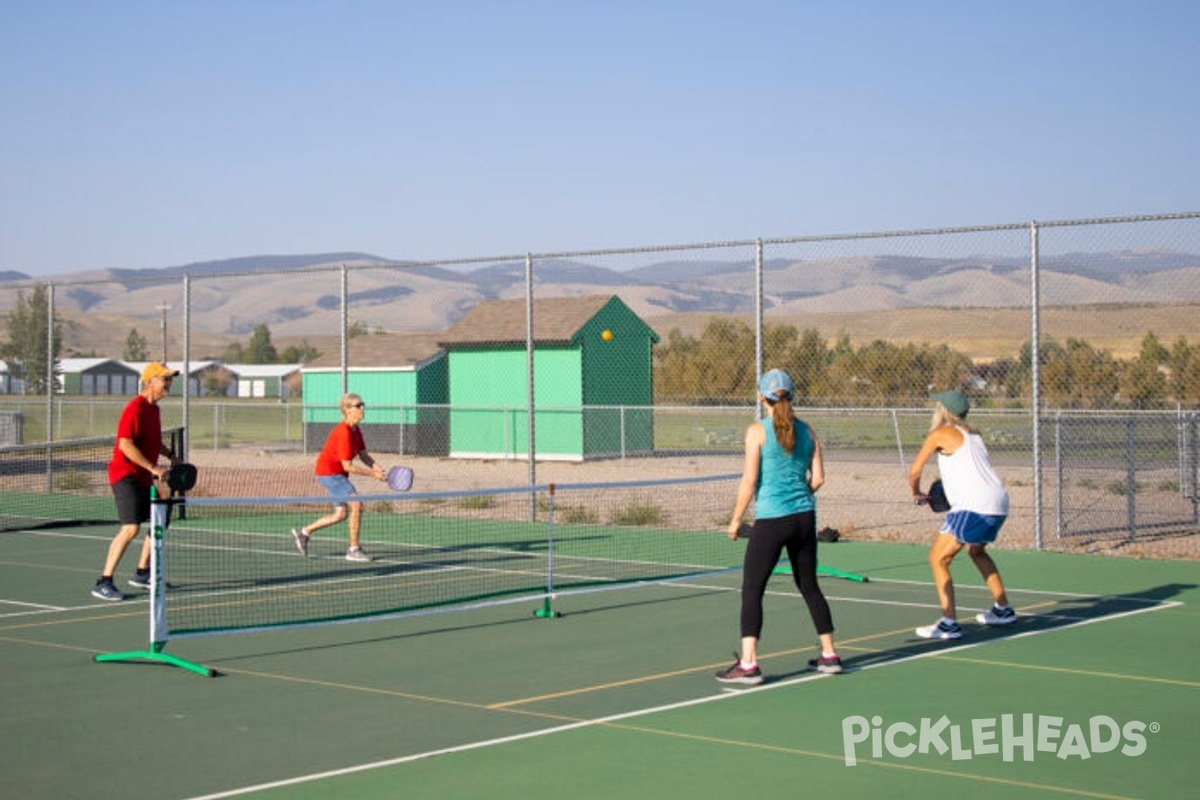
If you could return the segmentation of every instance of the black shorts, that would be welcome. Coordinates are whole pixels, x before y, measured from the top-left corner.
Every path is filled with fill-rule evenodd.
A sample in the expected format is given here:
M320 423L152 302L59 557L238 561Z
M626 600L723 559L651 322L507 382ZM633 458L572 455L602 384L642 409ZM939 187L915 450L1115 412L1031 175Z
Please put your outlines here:
M123 525L144 523L149 521L151 508L150 487L141 485L132 477L126 477L111 486L115 499L119 525Z

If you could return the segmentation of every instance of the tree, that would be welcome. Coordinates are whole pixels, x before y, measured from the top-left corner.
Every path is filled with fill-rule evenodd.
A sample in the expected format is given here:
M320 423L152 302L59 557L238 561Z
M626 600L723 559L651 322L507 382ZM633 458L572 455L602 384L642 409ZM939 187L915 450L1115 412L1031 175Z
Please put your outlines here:
M831 355L825 341L816 329L805 329L798 343L794 348L791 363L795 365L792 374L795 385L795 398L798 403L805 404L822 397L827 389L828 371Z
M712 404L744 401L754 387L754 342L750 328L743 323L714 318L707 323L699 340L674 329L668 334L667 342L656 349L655 395L658 402L675 402Z
M1200 353L1190 346L1185 337L1180 336L1173 346L1169 360L1170 372L1169 386L1175 402L1194 408L1200 401Z
M136 362L150 360L148 343L145 337L141 336L136 327L132 327L126 340L123 356L123 360Z
M221 397L227 395L229 387L233 380L233 375L227 369L210 369L205 374L203 378L203 384L205 396L210 397Z
M284 349L280 357L280 362L287 364L294 364L298 363L305 364L314 360L320 356L321 352L304 340L301 345L291 345Z
M1169 362L1171 355L1151 331L1143 339L1139 355L1125 365L1121 372L1120 383L1122 397L1134 408L1145 409L1161 407L1165 402L1168 390L1167 377L1159 368Z
M1139 355L1139 359L1144 362L1156 366L1166 364L1170 359L1170 352L1160 342L1156 335L1151 331L1146 334L1142 341Z
M235 341L227 345L220 358L221 361L232 364L243 363L244 349L240 343Z
M271 341L271 336L268 326L264 323L257 325L252 334L247 347L243 355L244 363L253 364L271 364L278 363L278 353Z
M1048 338L1041 350L1042 367L1041 372L1042 394L1048 403L1063 408L1110 408L1116 399L1120 385L1119 364L1107 351L1095 349L1089 342L1075 338L1068 338L1065 347Z
M62 332L61 323L54 321L49 348L52 363L48 364L48 334L51 330L49 316L49 292L46 284L36 283L28 300L23 290L19 291L14 307L7 320L8 343L0 348L0 352L25 382L25 392L32 394L46 394L48 389L47 382L47 366L53 370L53 377L56 381L58 372L56 366L62 343Z

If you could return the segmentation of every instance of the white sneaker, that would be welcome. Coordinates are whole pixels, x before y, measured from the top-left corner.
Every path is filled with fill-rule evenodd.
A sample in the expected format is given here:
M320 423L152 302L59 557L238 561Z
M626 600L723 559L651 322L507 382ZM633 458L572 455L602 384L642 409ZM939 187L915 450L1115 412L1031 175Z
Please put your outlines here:
M994 605L984 612L977 614L975 619L978 623L991 626L1006 625L1014 622L1018 619L1015 611L1009 606L1003 607Z
M345 558L347 561L354 562L370 562L374 560L373 557L364 552L361 548L357 547L348 548Z
M929 639L940 639L945 640L962 638L962 630L960 626L957 622L948 622L944 620L939 620L936 624L927 626L915 628L915 632L919 637Z

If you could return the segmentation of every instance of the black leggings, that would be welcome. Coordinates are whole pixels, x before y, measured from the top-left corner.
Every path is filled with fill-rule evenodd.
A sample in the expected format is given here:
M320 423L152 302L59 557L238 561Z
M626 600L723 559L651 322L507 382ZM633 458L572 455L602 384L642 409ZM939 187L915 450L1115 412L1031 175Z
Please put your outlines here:
M815 524L815 512L809 511L783 517L756 520L745 552L741 596L741 637L760 637L763 623L763 598L767 584L783 551L786 547L795 583L805 600L818 635L834 632L831 613L816 576L817 560L817 542Z

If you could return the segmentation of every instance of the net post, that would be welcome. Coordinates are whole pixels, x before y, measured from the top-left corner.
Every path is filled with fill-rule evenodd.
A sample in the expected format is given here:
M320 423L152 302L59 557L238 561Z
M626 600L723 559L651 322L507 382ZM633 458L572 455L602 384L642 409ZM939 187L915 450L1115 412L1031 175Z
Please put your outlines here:
M159 653L165 645L167 636L164 570L165 564L163 558L164 535L170 506L159 498L157 488L151 485L151 532L152 542L150 566L150 618L149 641L154 652Z
M562 614L552 609L551 603L553 596L553 540L555 484L551 482L548 486L547 537L547 585L542 607L533 612L535 617L542 618L558 618Z
M148 650L94 655L94 663L137 661L152 661L182 668L206 677L215 677L219 674L217 670L178 657L164 652L167 639L165 566L163 552L164 541L168 518L168 511L171 501L162 499L158 496L157 487L151 485L151 517L150 522L152 539L149 613L150 619Z

